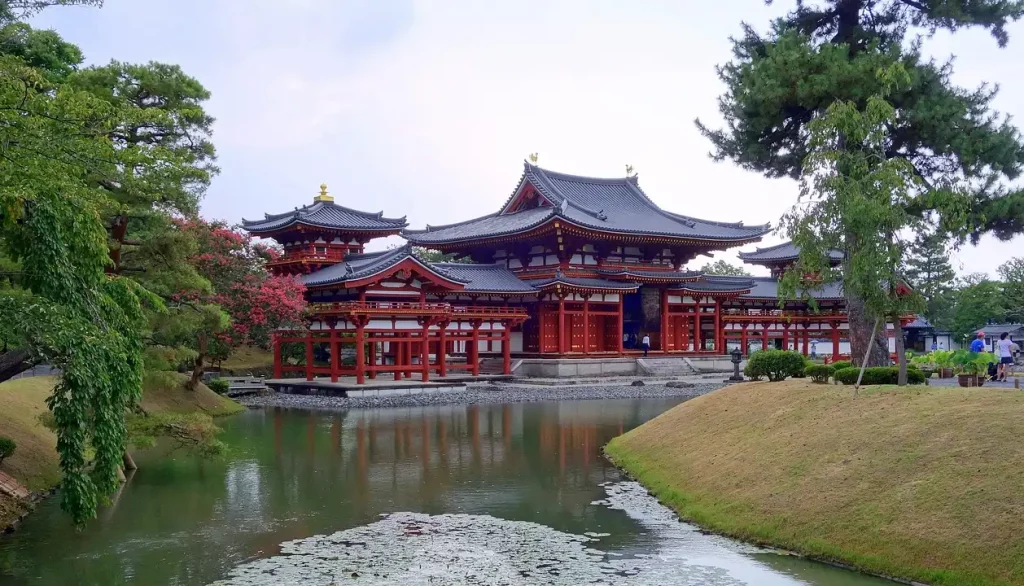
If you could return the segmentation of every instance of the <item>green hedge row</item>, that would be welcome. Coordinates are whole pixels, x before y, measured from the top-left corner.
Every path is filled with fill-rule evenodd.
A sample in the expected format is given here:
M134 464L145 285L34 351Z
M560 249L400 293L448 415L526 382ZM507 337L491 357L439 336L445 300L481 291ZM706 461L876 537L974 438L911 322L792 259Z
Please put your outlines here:
M898 367L870 367L865 370L860 384L864 385L897 384L899 371ZM836 381L845 384L855 384L860 370L856 367L848 367L834 371L833 376ZM908 384L925 384L925 376L921 371L915 368L908 368Z

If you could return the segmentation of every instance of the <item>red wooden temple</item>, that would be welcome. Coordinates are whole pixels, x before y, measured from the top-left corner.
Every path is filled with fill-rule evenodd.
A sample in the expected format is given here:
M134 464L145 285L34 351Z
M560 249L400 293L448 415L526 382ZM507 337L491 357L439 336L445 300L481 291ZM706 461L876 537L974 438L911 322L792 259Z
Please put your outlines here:
M502 207L493 214L454 224L410 231L404 218L390 218L337 205L323 186L311 205L242 224L252 234L275 239L285 251L269 268L277 273L301 275L313 315L307 331L279 332L275 340L275 378L298 372L307 378L353 376L359 384L384 372L398 379L417 375L424 381L456 371L479 375L483 357L500 358L501 371L509 374L512 357L555 358L621 356L639 352L639 342L646 333L656 355L724 354L736 344L745 352L764 347L794 348L809 354L820 339L831 341L831 355L842 355L841 340L846 337L845 303L839 284L824 284L812 292L816 307L803 300L779 303L777 277L798 255L790 243L739 254L745 262L766 265L772 277L711 276L683 270L684 265L699 255L758 242L771 227L703 220L662 210L640 188L636 176L606 179L561 174L526 163L521 179ZM365 253L363 246L373 238L399 234L410 242L404 247ZM427 262L415 254L412 245L455 255L461 262Z

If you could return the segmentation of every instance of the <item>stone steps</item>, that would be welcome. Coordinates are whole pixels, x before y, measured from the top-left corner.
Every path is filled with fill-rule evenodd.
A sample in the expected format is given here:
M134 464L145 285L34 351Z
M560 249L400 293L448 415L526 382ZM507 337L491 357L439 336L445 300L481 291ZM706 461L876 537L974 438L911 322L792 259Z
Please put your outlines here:
M695 374L695 371L685 359L681 357L647 357L647 358L636 358L638 374L649 376L683 376Z

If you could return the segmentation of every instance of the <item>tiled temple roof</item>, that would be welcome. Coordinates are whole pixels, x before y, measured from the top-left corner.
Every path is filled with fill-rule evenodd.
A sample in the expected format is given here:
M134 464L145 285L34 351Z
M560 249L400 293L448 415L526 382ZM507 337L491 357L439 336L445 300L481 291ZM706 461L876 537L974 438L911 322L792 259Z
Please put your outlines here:
M640 188L635 177L607 179L568 175L542 169L527 162L523 176L515 192L502 210L494 214L459 223L442 226L429 226L424 230L403 230L403 236L418 244L448 244L523 232L556 218L591 229L608 232L731 242L745 242L757 239L770 231L769 225L745 226L741 223L728 223L703 220L661 210ZM520 211L509 211L515 196L527 182L552 205Z
M769 263L769 264L788 261L794 261L798 259L799 255L799 249L792 241L788 241L771 247L763 248L757 248L752 252L739 252L738 256L742 261L754 264ZM843 252L836 250L832 250L829 254L830 260L834 262L840 262L843 258Z
M720 279L732 278L741 279L753 280L753 287L749 293L741 295L740 298L772 299L778 299L778 280L772 277L717 277ZM836 282L831 283L823 284L818 288L812 290L802 291L798 291L798 294L805 294L815 299L845 299L841 283Z
M370 276L381 272L408 258L415 258L409 245L382 251L347 255L344 261L324 268L301 277L302 282L307 286L321 286L337 284Z
M598 274L607 277L621 277L626 279L633 277L648 279L655 279L666 282L677 281L681 282L690 280L694 280L701 277L701 273L693 271L665 271L625 268L617 269L598 269Z
M714 293L744 292L752 289L756 286L753 278L737 277L725 277L708 275L702 277L698 280L690 282L681 283L678 288L688 291Z
M597 278L568 276L557 270L554 277L541 280L530 281L528 282L536 288L541 289L560 284L572 287L596 289L631 291L635 290L640 286L636 283L632 283L619 281L613 281Z
M412 245L408 245L383 251L348 255L344 261L300 277L306 286L323 286L338 285L378 274L406 260L413 260L423 271L432 273L444 279L464 285L463 291L473 293L531 293L536 291L532 284L521 280L511 271L503 266L455 263L430 263L419 258L412 250Z
M406 218L385 218L382 212L372 213L355 210L326 201L319 201L307 206L303 206L292 211L279 214L267 215L261 220L242 220L242 227L249 232L257 233L275 231L297 224L302 224L331 229L359 231L376 231L395 232L407 226Z
M431 266L440 272L453 278L466 283L465 292L492 293L531 293L536 292L536 288L527 281L520 280L515 274L504 266L461 263L431 263Z

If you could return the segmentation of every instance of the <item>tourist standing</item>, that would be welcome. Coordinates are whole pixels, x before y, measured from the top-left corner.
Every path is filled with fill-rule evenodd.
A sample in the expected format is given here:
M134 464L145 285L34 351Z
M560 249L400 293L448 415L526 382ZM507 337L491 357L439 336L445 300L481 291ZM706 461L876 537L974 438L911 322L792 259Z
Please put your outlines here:
M648 357L648 352L650 348L650 339L648 334L644 333L642 340L642 345L645 357Z
M985 334L983 331L979 331L975 340L971 342L970 349L971 352L980 353L985 351Z
M1008 333L1004 332L1000 335L1000 339L994 344L994 348L998 361L997 380L1005 381L1013 361L1013 356L1012 351L1013 341L1008 338Z

